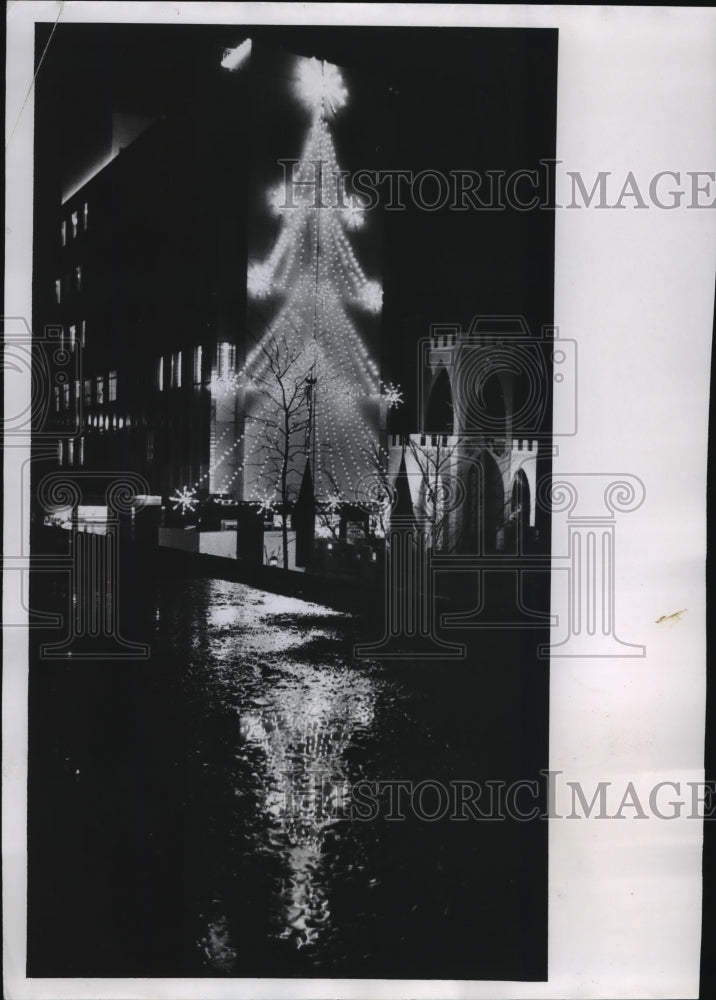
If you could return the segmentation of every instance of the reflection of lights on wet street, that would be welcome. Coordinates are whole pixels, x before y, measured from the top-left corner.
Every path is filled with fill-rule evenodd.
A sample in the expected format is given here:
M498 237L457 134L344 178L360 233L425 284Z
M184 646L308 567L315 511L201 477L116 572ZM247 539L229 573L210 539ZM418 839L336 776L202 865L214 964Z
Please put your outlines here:
M220 916L208 922L206 935L200 942L200 946L211 966L218 970L229 972L233 969L237 955L236 951L231 942L231 937L227 922L226 917Z
M187 968L192 974L230 976L330 976L334 972L358 979L365 969L379 974L373 978L409 978L419 967L422 978L438 978L460 966L467 973L508 969L504 955L497 962L491 936L475 941L475 915L509 936L526 904L515 879L525 824L430 822L387 822L392 796L382 797L378 811L367 818L362 791L373 783L491 777L518 748L523 717L515 709L515 649L500 650L487 698L484 661L478 673L468 664L435 669L416 664L393 666L352 657L355 644L373 625L310 602L264 593L243 584L218 580L167 578L152 592L147 624L153 630L158 610L162 628L154 636L150 666L157 683L157 702L167 717L171 737L161 755L174 767L184 829L179 839L185 881L181 885Z
M331 876L324 870L325 837L340 815L346 783L342 758L357 733L370 729L374 719L375 679L342 653L341 634L350 622L350 616L299 599L260 592L243 585L219 580L201 581L206 611L191 620L191 647L202 652L190 668L201 695L234 718L231 746L224 746L221 767L238 803L252 800L251 825L257 825L263 848L278 860L283 873L275 878L274 936L276 940L298 950L318 945L330 921L329 886ZM208 919L199 945L210 967L223 971L231 967L236 953L225 918L214 916ZM245 788L247 767L252 781L250 789ZM212 719L206 718L208 735ZM216 754L215 744L206 752Z
M447 978L442 973L463 969L466 978L496 978L512 969L506 949L494 949L498 933L509 944L529 900L519 887L524 824L417 822L409 808L405 823L387 822L392 793L368 817L364 790L372 785L502 776L505 761L517 760L525 714L514 709L522 678L511 666L519 655L518 643L499 650L487 689L484 663L437 669L353 660L353 648L374 625L301 600L267 595L241 584L166 574L156 581L142 580L122 599L140 638L151 641L151 657L135 670L103 664L103 671L66 658L61 670L39 672L45 685L42 731L56 718L48 740L46 774L83 821L64 832L58 823L56 860L67 858L69 870L82 869L100 841L103 857L124 857L107 899L121 899L128 925L144 902L120 872L135 870L137 845L146 845L147 896L156 916L155 974L246 977ZM103 887L85 889L95 912ZM92 817L112 817L105 837ZM535 853L535 893L540 895L539 856ZM475 937L476 925L496 932ZM58 603L68 595L50 591Z
M267 785L264 807L277 835L273 842L282 853L292 873L284 889L286 924L279 935L301 947L316 943L330 915L321 868L325 834L335 820L335 787L346 784L341 769L342 757L357 729L368 726L372 722L374 694L369 680L336 664L334 674L317 671L302 664L288 672L283 682L270 689L264 707L242 716L242 732L245 740L260 748L264 754Z

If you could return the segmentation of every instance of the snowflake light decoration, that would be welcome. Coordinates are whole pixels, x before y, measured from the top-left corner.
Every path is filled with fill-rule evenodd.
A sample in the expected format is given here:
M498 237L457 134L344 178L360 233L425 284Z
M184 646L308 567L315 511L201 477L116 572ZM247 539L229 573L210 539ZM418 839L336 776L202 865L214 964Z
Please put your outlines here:
M370 311L376 314L380 312L382 307L383 293L382 289L378 282L369 280L363 286L359 294L360 301L363 306Z
M334 493L335 494L330 495L325 502L325 506L327 513L333 515L339 510L342 503L341 497Z
M298 67L296 90L297 96L306 106L315 111L329 112L333 114L345 105L347 100L347 92L337 66L323 61L319 61L314 57L309 59L300 59Z
M382 390L381 397L386 403L389 408L398 408L404 401L403 392L401 388L391 383L382 383Z
M196 507L198 503L195 489L190 487L184 486L181 490L177 489L172 497L170 497L170 501L174 510L181 509L181 513L184 515L188 512L192 512Z
M277 499L275 491L272 494L267 492L261 496L254 496L252 500L256 507L258 512L263 516L266 516L274 512Z

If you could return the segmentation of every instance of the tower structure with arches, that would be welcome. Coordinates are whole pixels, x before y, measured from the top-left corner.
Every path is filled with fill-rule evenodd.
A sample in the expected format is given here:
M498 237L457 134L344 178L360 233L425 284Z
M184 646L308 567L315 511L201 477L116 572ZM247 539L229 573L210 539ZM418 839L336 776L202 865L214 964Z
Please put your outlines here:
M531 551L537 542L538 522L536 504L537 462L544 452L543 442L550 432L550 347L544 339L533 337L522 317L477 317L466 327L437 325L419 346L419 432L403 439L394 435L389 442L391 471L394 475L404 458L415 510L435 520L437 507L441 530L432 545L441 551L470 554Z

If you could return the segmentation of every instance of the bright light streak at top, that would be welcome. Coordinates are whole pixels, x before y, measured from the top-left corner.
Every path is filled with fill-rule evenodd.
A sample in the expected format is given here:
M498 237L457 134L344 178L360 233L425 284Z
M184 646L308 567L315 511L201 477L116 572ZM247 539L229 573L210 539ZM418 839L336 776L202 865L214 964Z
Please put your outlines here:
M296 93L299 99L308 107L318 113L333 114L346 104L348 95L338 68L334 65L314 58L300 59L298 63Z
M236 47L232 49L227 49L221 62L221 66L230 71L235 71L240 67L250 54L252 46L251 38L247 38Z

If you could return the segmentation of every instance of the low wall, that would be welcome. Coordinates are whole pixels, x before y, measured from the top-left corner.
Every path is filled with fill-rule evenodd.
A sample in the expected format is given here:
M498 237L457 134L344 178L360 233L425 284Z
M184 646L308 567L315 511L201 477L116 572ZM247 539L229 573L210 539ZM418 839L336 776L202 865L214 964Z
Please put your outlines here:
M199 532L194 528L189 529L173 528L159 528L159 545L180 550L234 559L237 557L237 531L221 531Z
M161 527L158 530L158 541L160 546L180 549L186 551L195 552L199 552L199 533L194 529L169 528Z
M219 556L233 559L237 559L237 532L232 530L223 531L203 532L199 533L199 552L205 554Z

